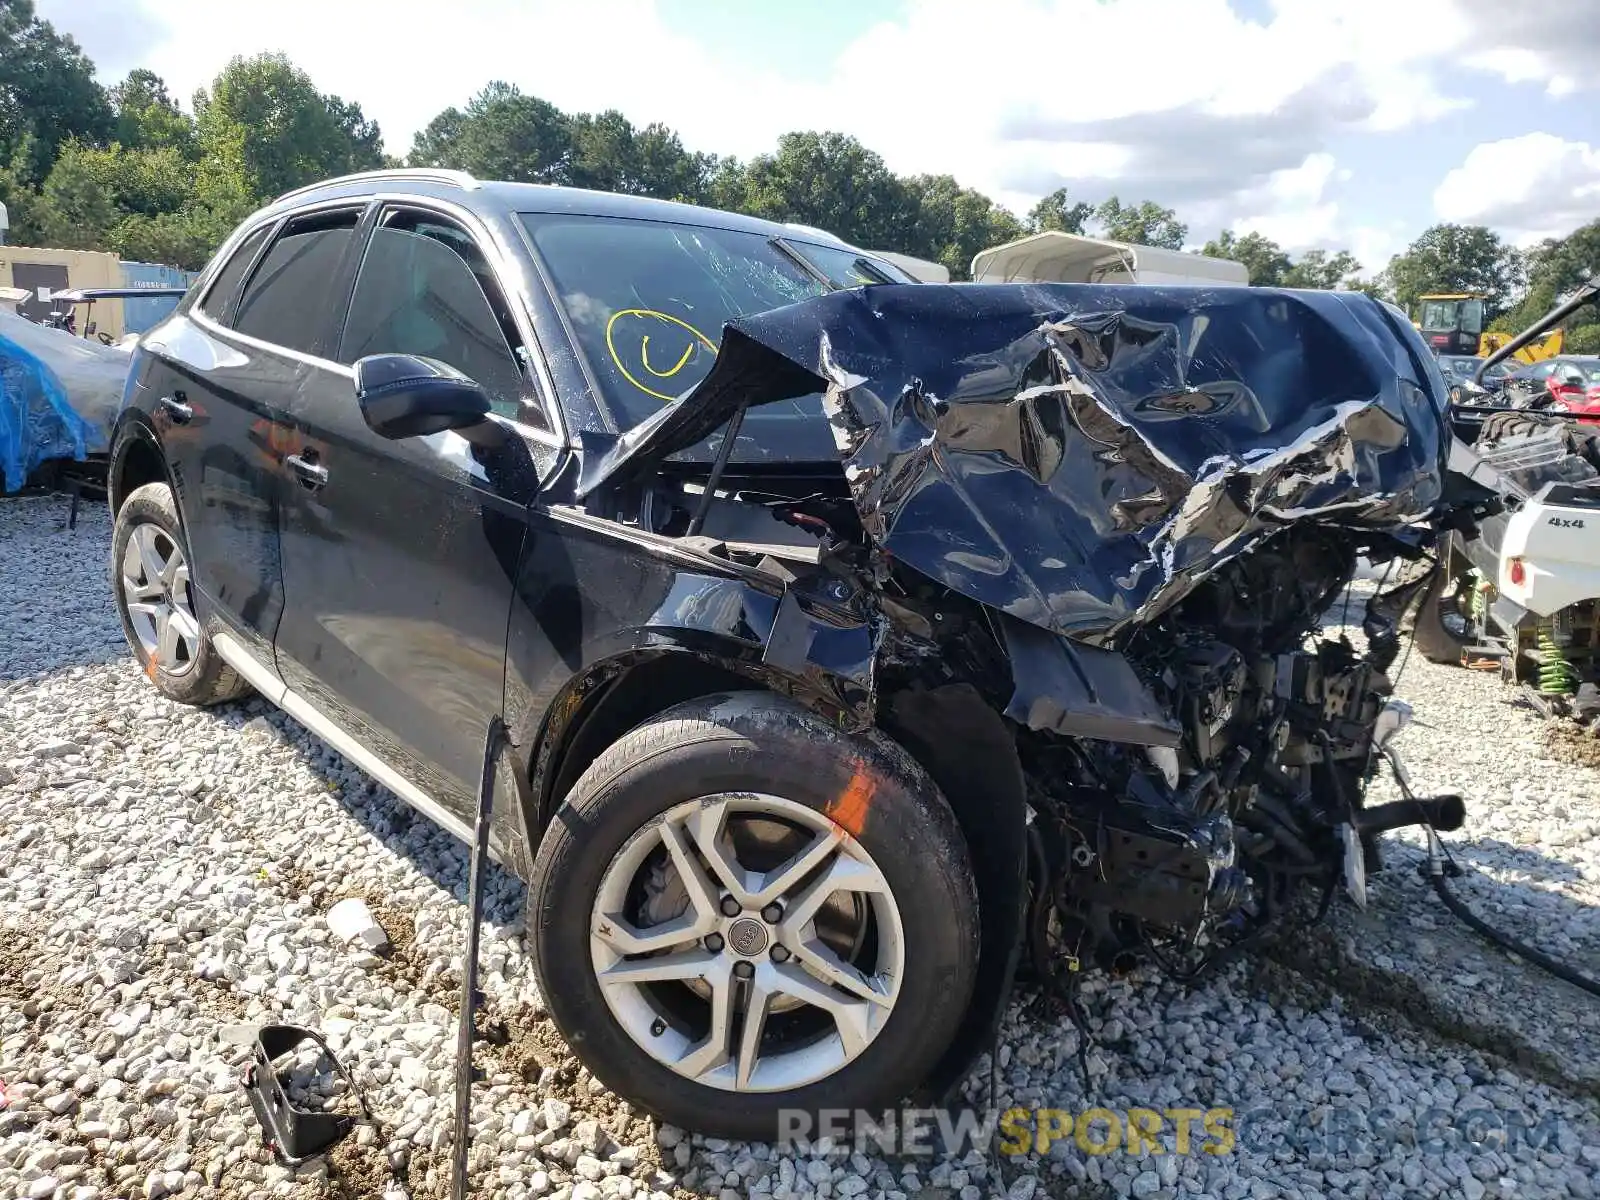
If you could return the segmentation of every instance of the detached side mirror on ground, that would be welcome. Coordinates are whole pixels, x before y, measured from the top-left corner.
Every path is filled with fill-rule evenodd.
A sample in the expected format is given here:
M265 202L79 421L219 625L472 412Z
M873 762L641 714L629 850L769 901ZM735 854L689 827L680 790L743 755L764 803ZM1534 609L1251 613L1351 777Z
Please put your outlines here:
M396 440L464 428L481 423L492 408L488 396L476 382L449 365L431 358L399 354L378 354L359 359L354 365L356 397L367 425L380 436Z

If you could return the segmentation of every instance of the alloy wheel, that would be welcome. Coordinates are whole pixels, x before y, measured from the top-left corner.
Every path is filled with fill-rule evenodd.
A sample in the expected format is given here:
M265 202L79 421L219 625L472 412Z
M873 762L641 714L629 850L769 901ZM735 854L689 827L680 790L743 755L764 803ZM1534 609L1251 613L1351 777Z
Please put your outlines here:
M611 860L598 890L591 918L591 958L607 1006L622 1027L645 1052L680 1075L716 1089L746 1092L786 1091L829 1077L856 1059L882 1030L894 1007L904 969L904 936L899 912L887 880L864 848L830 818L798 802L757 793L723 793L679 804L637 832Z
M120 583L129 623L147 659L171 676L181 675L193 668L199 651L200 627L193 608L188 565L176 540L161 526L145 521L132 528L120 565Z

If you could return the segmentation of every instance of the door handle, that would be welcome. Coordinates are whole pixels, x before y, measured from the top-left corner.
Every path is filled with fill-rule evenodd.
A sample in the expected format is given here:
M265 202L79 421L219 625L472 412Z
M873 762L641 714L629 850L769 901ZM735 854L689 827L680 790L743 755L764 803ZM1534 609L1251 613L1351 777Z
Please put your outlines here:
M184 402L184 397L182 391L170 396L164 396L159 399L159 405L170 417L176 424L187 424L194 416L192 406Z
M302 455L290 455L284 460L299 478L303 486L313 490L322 487L328 482L329 476L327 469L315 462L315 452L309 449Z

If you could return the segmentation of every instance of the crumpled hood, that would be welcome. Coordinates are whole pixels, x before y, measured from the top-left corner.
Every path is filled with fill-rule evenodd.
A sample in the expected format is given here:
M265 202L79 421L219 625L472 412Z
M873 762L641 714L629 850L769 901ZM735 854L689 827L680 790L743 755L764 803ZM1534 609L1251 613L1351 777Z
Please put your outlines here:
M1425 521L1441 503L1447 440L1444 380L1412 325L1392 309L1358 293L1246 288L960 284L878 286L838 292L728 324L718 357L702 384L587 462L579 487L585 495L611 478L640 471L716 432L740 405L772 402L820 391L864 530L882 551L955 591L1052 632L1096 642L1169 606L1218 566L1288 522L1307 521L1391 531Z

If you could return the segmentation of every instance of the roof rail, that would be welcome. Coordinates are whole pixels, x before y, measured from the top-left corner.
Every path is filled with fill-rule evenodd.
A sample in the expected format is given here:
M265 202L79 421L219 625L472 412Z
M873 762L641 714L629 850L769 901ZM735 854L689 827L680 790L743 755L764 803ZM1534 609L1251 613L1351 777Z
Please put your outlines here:
M331 178L297 188L276 197L273 204L323 188L354 182L372 180L416 180L448 184L467 190L473 190L481 186L476 178L466 171L440 168L413 168L408 167L370 170Z

